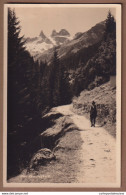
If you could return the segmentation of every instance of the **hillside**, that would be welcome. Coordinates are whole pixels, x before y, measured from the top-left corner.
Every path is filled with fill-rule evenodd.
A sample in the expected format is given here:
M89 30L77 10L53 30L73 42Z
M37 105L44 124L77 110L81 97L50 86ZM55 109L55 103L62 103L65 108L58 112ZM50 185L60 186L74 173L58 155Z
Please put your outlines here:
M95 88L92 90L85 90L80 93L80 96L77 97L73 99L73 110L77 113L81 115L86 114L87 117L90 118L90 107L92 103L92 101L94 101L96 102L98 115L96 121L99 124L107 129L109 133L115 137L116 135L116 88L112 86L110 81L107 83Z
M90 90L105 83L109 81L111 75L116 75L116 24L113 18L109 12L106 21L98 23L86 32L76 34L73 40L66 42L61 45L43 52L38 58L38 56L34 57L39 63L39 65L35 67L36 82L38 87L36 89L36 92L38 88L39 93L37 93L36 98L38 109L42 112L54 106L62 105L71 103L72 98L79 95L82 90L86 89ZM58 33L53 31L51 36L56 37L62 34L63 32L63 36L68 36L69 38L69 33L63 30ZM42 31L40 34L43 39L46 39ZM109 28L109 26L113 26L113 28Z
M67 34L69 41L65 41L61 46L57 47L58 56L60 60L68 58L69 55L71 55L73 56L78 53L82 51L80 50L88 49L88 47L92 46L99 42L103 38L105 27L105 22L102 22L97 24L96 25L86 32L81 33L80 32L78 36L78 32L72 40L71 40ZM47 60L48 63L51 59L53 55L52 53L52 49L50 50L46 51L41 54L37 54L39 55L35 56L35 59L40 61Z

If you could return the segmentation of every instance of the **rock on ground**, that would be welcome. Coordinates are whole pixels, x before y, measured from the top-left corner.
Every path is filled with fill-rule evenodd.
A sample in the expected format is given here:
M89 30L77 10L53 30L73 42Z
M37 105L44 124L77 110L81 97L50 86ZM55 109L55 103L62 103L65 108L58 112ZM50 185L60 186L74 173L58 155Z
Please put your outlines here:
M46 148L43 148L39 150L32 158L30 162L30 167L29 165L30 169L34 169L35 167L39 165L43 165L48 161L55 159L55 156L51 150Z

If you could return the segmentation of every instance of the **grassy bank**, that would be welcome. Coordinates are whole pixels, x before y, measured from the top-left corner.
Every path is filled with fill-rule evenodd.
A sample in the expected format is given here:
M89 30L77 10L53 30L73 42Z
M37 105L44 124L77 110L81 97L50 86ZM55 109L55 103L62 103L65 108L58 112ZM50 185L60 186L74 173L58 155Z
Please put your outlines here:
M113 88L111 85L110 81L106 83L89 91L90 90L85 90L81 92L79 97L75 97L73 100L73 111L81 115L85 114L89 119L90 115L90 108L92 101L95 101L97 106L97 117L96 122L100 125L105 127L111 135L115 137L116 135L116 88Z

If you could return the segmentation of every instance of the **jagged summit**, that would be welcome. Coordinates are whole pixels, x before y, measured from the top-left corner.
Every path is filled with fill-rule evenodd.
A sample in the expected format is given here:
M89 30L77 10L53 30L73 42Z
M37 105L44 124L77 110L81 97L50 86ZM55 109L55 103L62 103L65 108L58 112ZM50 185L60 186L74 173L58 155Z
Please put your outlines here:
M46 37L43 31L41 31L39 35L41 38L45 39Z
M57 34L64 36L70 36L70 33L65 29L61 29L59 33Z
M53 29L51 36L52 37L56 36L58 34L55 29L54 31Z
M58 32L55 30L52 31L51 37L60 36L66 36L64 37L69 36L70 36L70 34L66 29L62 29Z
M87 31L85 32L77 32L74 37L71 36L69 32L65 29L63 28L58 32L54 29L51 34L50 36L46 36L42 30L41 31L39 36L31 39L27 39L26 46L27 49L30 53L33 56L37 59L43 60L42 59L44 58L49 61L51 61L50 60L52 56L50 52L50 48L51 49L55 46L61 46L59 52L60 57L65 56L67 56L68 51L70 55L71 52L71 55L77 53L85 48L89 48L88 47L98 43L102 38L104 33L105 25L105 23L104 22L100 22Z

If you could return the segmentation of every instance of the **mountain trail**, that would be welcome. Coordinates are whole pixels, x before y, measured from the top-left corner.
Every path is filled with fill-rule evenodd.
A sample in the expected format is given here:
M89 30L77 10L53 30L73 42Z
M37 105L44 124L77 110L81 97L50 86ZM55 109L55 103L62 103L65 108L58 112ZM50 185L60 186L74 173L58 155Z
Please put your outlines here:
M57 144L53 151L56 157L56 160L53 160L43 166L42 165L38 166L36 170L34 170L27 174L27 170L23 170L21 174L8 180L9 183L87 183L103 184L112 183L116 183L116 149L115 151L116 142L115 138L110 135L105 129L98 126L94 127L90 127L90 123L88 119L83 116L80 116L72 112L71 105L66 105L53 108L50 113L61 113L63 117L65 117L66 124L68 127L66 127L65 134L61 136L57 143ZM63 122L63 118L60 117L52 129L53 130L59 129ZM69 126L69 131L66 130Z
M80 129L80 134L83 141L81 148L79 152L80 152L79 170L77 175L77 179L79 183L90 183L115 182L116 178L116 140L103 128L97 125L95 126L97 127L90 127L90 122L86 117L77 115L71 111L71 106L69 105L65 105L67 106L60 106L56 108L56 110L64 115L66 115L70 117L78 128Z

